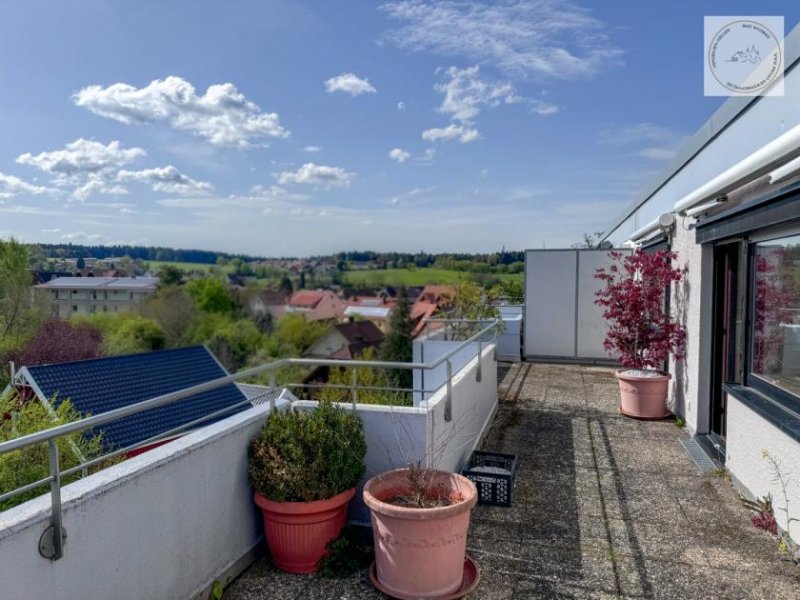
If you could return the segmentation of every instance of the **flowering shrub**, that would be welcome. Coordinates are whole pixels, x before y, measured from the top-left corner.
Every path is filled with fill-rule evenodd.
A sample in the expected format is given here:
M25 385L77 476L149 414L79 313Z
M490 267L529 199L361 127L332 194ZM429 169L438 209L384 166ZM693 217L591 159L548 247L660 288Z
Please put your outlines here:
M619 252L610 253L614 263L607 269L598 269L594 277L604 282L606 286L596 292L595 304L603 308L603 316L609 325L603 347L608 351L616 353L620 364L631 369L658 369L671 352L677 360L685 357L685 328L674 320L665 310L665 292L672 283L681 281L684 273L669 263L678 256L672 252L660 251L652 255L638 249L630 256Z

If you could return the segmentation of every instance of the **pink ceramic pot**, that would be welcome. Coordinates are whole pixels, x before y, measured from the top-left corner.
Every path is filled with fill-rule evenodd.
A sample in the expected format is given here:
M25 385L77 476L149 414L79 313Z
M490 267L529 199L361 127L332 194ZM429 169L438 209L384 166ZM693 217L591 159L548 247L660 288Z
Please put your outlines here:
M261 509L267 542L273 562L281 570L291 573L308 573L317 571L317 564L325 553L327 544L338 537L345 524L348 503L355 493L354 487L328 499L310 502L275 502L257 493L253 494L255 503Z
M621 370L615 373L619 383L621 404L620 411L627 416L642 419L663 419L671 414L666 405L666 401L668 393L668 385L671 375L667 373L662 373L654 377L647 377L628 375Z
M451 505L433 508L419 508L399 506L385 502L408 493L407 469L397 469L374 477L365 484L362 498L370 509L374 536L376 576L384 592L394 597L404 599L434 599L450 596L461 587L464 570L467 535L471 512L478 499L476 487L471 481L460 475L442 471L433 471L430 488L437 490L458 501Z

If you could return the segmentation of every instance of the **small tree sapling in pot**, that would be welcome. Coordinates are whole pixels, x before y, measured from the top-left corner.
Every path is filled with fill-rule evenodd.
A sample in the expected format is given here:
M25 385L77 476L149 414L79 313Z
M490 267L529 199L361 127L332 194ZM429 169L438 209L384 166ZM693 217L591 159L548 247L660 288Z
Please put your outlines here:
M617 371L621 394L621 412L632 417L654 419L666 417L669 413L666 406L667 388L670 375L660 370L671 353L677 361L685 357L685 329L666 309L666 295L671 285L683 279L685 271L671 265L677 257L675 252L661 251L651 254L637 248L631 255L611 251L612 264L607 268L598 269L594 277L606 284L596 292L595 304L601 307L608 326L604 346L626 370Z

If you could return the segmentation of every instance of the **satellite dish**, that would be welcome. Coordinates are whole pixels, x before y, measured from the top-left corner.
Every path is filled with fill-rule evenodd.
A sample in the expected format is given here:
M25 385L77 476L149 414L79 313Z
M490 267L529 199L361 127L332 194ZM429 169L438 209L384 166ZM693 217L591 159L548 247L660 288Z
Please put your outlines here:
M601 249L608 250L606 249L611 249L613 246L612 242L608 240L604 240L599 244L598 248Z

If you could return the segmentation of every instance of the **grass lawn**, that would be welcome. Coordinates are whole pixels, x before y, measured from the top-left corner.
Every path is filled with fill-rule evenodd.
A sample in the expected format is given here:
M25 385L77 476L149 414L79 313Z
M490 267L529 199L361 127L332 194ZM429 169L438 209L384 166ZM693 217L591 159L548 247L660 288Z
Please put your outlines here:
M165 265L170 265L188 272L191 271L209 271L212 266L217 266L212 264L202 263L177 262L169 261L158 261L152 260L150 261L145 261L150 269L155 272L161 267ZM226 266L222 267L225 272L229 272L230 268Z
M354 284L372 286L378 285L409 286L422 286L428 284L456 284L460 281L470 279L474 274L464 272L432 268L419 268L415 270L399 269L348 271L344 274L347 280ZM490 277L496 277L504 281L523 281L523 274L486 274Z

